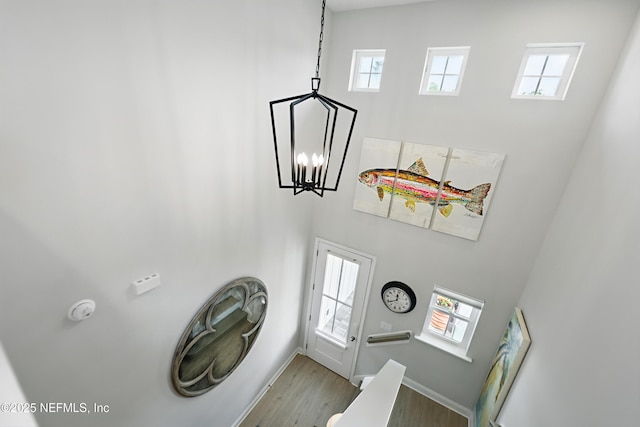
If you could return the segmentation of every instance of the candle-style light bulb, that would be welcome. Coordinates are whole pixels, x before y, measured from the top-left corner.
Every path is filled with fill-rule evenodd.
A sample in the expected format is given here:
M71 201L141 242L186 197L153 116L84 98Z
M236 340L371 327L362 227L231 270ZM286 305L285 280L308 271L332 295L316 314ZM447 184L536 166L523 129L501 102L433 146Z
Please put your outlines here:
M318 171L318 157L315 152L312 155L312 173L311 182L315 188L316 185L316 178Z
M302 152L299 157L300 157L300 161L299 161L302 166L301 168L302 170L302 177L301 181L302 183L306 182L306 168L308 163L308 159L305 153L303 152Z
M322 153L318 157L318 164L316 177L315 177L314 181L315 183L317 178L317 185L319 188L321 184L322 168L324 160Z
M299 153L296 157L296 161L297 165L296 170L296 175L295 179L296 183L300 183L302 175L302 153Z

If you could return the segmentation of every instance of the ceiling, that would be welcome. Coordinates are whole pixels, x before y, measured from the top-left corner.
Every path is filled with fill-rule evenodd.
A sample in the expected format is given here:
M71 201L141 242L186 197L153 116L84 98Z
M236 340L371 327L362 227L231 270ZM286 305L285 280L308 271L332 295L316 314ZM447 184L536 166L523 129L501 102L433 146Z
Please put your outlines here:
M393 6L430 1L435 1L433 0L327 0L327 7L331 10L335 12L345 11L349 10L371 8L376 7Z

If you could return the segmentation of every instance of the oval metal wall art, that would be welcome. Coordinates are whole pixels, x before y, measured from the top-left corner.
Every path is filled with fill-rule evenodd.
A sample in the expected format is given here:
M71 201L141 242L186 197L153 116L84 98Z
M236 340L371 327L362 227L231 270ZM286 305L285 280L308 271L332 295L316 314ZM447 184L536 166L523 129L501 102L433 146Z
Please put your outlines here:
M171 372L172 383L176 391L183 396L190 397L200 395L212 389L227 378L243 360L254 343L266 316L267 300L267 291L263 282L253 277L244 277L229 283L207 300L193 318L184 332L175 350Z

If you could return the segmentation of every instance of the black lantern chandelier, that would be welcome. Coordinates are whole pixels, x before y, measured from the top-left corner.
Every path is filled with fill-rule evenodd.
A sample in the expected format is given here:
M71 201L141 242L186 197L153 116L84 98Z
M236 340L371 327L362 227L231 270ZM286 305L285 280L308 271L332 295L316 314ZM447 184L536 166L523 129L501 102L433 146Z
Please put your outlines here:
M323 0L320 35L315 76L311 78L311 93L270 101L270 108L279 188L293 189L294 196L304 191L311 191L322 197L325 191L336 191L342 172L357 113L354 109L318 93L321 79L319 75L323 36L326 0ZM290 157L291 183L283 184L280 166L280 157L285 158ZM286 125L276 126L276 120L286 122ZM336 156L340 163L339 170L334 165ZM283 141L289 140L290 144L278 144L279 139Z

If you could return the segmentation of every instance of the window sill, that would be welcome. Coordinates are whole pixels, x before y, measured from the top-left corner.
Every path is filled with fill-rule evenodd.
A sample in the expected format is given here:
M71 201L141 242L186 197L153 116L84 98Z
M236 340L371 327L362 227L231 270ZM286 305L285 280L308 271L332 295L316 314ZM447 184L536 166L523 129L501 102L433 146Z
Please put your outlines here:
M415 339L424 343L430 345L450 354L459 358L467 362L472 363L472 359L466 355L466 353L461 349L442 340L432 336L423 334L417 335L416 333Z
M349 92L353 92L372 93L376 93L380 92L380 89L378 88L351 88L350 87Z
M539 100L548 101L563 101L565 98L562 96L556 95L552 96L540 95L520 95L514 94L510 97L513 99Z
M442 91L422 91L418 93L420 94L418 95L435 96L458 96L460 92L456 91L450 92Z

